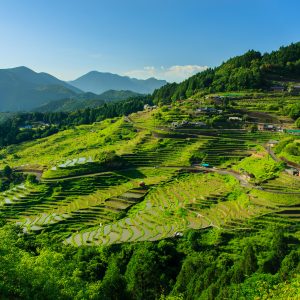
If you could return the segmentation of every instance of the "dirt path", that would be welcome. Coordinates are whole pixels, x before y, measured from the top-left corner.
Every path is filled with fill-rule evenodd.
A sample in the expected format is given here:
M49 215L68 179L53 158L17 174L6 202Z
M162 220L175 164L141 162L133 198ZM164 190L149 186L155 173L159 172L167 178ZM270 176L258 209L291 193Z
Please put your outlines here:
M252 189L261 190L268 192L270 192L276 194L283 194L300 195L300 192L287 192L281 191L262 188L261 186L257 186L249 182L243 175L238 173L238 172L231 170L227 170L215 168L207 168L199 166L193 166L189 167L185 166L156 166L155 168L164 169L181 169L193 171L203 171L212 173L213 172L217 173L221 175L230 175L234 177L239 181L241 186ZM111 173L112 172L98 172L100 173L95 173L75 176L62 178L56 178L42 179L42 182L57 182L76 179L88 177L93 177L99 175L103 175ZM136 169L135 168L131 168L129 169L124 169L123 171ZM149 168L153 168L155 167L147 167Z

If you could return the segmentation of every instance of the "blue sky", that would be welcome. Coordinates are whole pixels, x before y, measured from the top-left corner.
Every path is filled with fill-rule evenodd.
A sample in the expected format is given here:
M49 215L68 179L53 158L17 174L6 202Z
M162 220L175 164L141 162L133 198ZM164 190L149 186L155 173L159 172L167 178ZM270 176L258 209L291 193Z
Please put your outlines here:
M179 81L208 66L212 67L233 56L241 54L250 49L254 49L263 52L274 50L281 46L300 41L300 0L290 0L131 0L0 0L0 68L6 68L25 65L39 72L45 71L65 80L71 80L89 71L94 70L123 74L140 78L147 78L153 76L171 81Z

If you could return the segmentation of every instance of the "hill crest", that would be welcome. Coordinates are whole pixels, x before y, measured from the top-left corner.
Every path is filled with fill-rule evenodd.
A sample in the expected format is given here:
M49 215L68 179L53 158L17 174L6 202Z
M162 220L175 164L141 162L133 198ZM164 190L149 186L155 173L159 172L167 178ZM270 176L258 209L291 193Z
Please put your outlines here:
M145 80L141 79L132 78L127 76L123 76L107 72L91 71L87 73L72 81L69 81L70 84L86 92L92 92L98 94L100 94L108 90L118 90L116 91L125 90L130 90L134 92L145 94L152 93L155 89L159 88L167 83L165 80L160 80L153 78L149 78Z

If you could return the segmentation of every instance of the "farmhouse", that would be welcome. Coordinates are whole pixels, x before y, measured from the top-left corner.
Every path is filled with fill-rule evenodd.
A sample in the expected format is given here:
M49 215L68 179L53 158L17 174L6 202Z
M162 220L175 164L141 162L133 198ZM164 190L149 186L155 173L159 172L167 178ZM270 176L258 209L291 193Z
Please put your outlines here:
M157 106L156 105L152 106L148 105L150 104L145 104L143 108L145 110L152 110L157 108Z
M42 122L43 121L38 121L36 122L32 122L29 124L24 125L19 127L20 130L31 129L45 129L45 128L50 126L50 124Z
M289 92L293 94L299 94L300 92L300 85L295 85L289 88Z
M272 131L276 129L276 127L274 125L270 124L266 124L265 126L265 130L269 130Z
M284 92L285 91L285 87L283 86L272 86L271 89L271 91L276 92Z
M197 127L206 127L206 123L204 122L191 122L191 125L193 125Z
M283 132L283 128L279 125L275 124L268 124L262 123L258 123L257 126L258 130L261 131L272 131Z
M31 125L23 125L25 126L20 126L19 128L20 130L25 129L31 129L34 127Z
M279 142L280 141L274 140L270 140L268 143L269 146L271 147L275 147Z
M288 174L295 176L300 176L300 173L298 169L294 168L289 168L285 170Z
M204 108L200 108L196 109L196 112L211 113L216 113L217 111L218 110L212 107L202 107Z
M240 117L235 117L237 116L233 117L229 117L228 120L231 121L242 121L242 118Z
M213 101L214 104L219 105L223 105L224 103L224 99L227 97L217 95L213 95L211 96L206 96L205 98Z
M194 122L190 122L186 120L182 120L184 121L178 122L175 121L171 123L171 128L175 129L176 128L180 128L189 126L200 127L206 127L206 124L207 123L198 121Z

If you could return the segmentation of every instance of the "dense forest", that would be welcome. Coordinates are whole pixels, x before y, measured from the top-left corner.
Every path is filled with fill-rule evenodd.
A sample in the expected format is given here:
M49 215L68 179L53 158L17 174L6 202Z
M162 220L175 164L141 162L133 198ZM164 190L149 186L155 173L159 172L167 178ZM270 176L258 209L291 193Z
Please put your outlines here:
M88 108L68 113L64 112L54 112L42 113L38 112L13 114L13 116L0 124L0 147L34 139L48 136L57 132L62 129L65 129L71 126L85 124L89 124L101 121L107 118L111 118L129 114L143 109L144 104L152 104L152 101L149 96L138 96L122 101L111 103L106 103L96 108ZM36 128L28 128L28 124L40 122L43 124L47 124L50 126L39 126Z
M154 103L169 103L175 100L188 98L198 92L220 92L229 91L266 89L270 87L273 81L299 80L300 76L300 42L285 47L281 47L278 51L274 51L263 55L259 52L251 50L243 55L232 58L222 64L218 67L213 69L211 68L206 70L191 77L179 84L175 83L168 84L154 91L153 96Z
M34 109L35 112L68 112L85 109L86 108L93 108L101 106L105 103L121 101L126 100L130 98L141 96L142 95L131 91L121 91L109 90L99 95L88 92L76 95L76 96L54 101L52 101Z
M108 247L86 247L76 248L63 246L46 235L19 235L19 229L5 224L0 230L1 245L0 277L5 279L0 282L1 299L121 299L201 299L205 300L226 299L279 299L284 292L284 299L294 299L299 287L300 258L299 241L289 234L297 229L278 227L262 228L256 231L242 231L228 232L217 229L200 231L189 231L181 238L168 239L155 242L146 242L116 245Z

